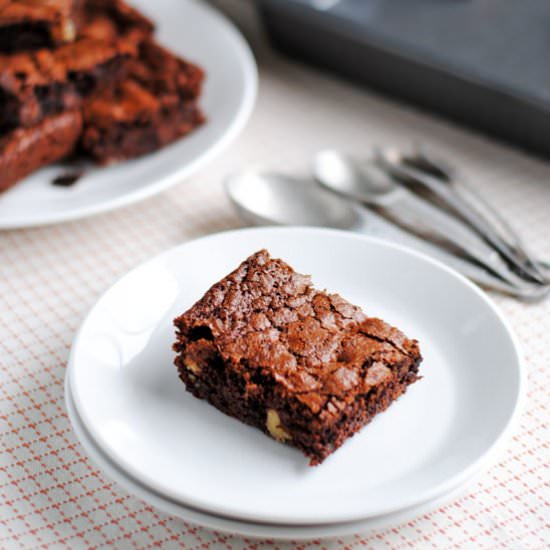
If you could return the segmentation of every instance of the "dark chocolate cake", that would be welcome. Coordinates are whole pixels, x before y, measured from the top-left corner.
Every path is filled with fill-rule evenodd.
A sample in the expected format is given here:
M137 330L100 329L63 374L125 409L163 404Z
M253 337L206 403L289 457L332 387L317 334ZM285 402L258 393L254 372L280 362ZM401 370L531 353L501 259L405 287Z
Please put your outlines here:
M315 289L307 276L299 274L281 260L272 259L265 249L248 258L233 272L209 289L198 302L174 321L177 331L175 363L188 391L198 398L205 399L223 412L262 430L276 439L297 447L309 458L312 465L319 464L380 412L384 410L416 380L421 357L417 342L380 319L367 317L361 310L336 294L329 294Z
M0 177L0 193L34 170L72 153L106 164L148 154L191 132L205 120L198 103L205 72L200 67L173 54L154 42L154 22L122 0L0 0L0 164L8 171Z
M117 85L88 102L84 110L84 130L82 140L82 150L97 162L106 164L143 155L156 150L187 134L203 122L204 118L196 100L200 92L204 74L199 67L175 56L154 42L146 41L140 44L137 58L128 63L126 77Z

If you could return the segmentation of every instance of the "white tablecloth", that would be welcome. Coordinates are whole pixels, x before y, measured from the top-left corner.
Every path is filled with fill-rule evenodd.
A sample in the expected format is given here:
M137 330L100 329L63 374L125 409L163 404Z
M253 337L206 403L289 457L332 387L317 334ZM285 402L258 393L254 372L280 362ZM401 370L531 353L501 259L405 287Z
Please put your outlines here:
M405 146L415 139L434 145L456 163L476 186L501 209L539 254L550 258L550 165L447 123L276 55L268 46L248 5L239 0L216 2L234 15L255 49L261 74L259 97L253 117L240 138L222 156L186 182L161 195L121 210L68 224L0 233L0 548L56 547L179 548L284 548L296 545L271 541L255 541L219 534L163 514L114 485L89 461L71 429L64 407L63 384L68 354L76 328L99 294L130 268L161 251L191 238L241 225L222 192L221 181L226 174L248 162L305 175L313 152L330 145L356 153L365 153L373 143ZM462 498L408 523L340 540L299 543L298 548L542 548L550 544L549 472L550 302L529 306L497 295L494 300L515 329L524 348L529 376L527 404L517 431L498 461Z

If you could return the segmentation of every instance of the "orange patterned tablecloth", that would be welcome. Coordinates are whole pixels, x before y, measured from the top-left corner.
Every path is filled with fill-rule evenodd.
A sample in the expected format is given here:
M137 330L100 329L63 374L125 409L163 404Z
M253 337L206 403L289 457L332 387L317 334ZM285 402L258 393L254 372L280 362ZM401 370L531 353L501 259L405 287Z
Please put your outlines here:
M277 56L268 48L249 7L236 0L223 2L224 9L232 11L252 43L260 65L260 95L253 118L238 141L218 159L192 179L159 196L109 214L58 226L0 233L0 548L73 548L113 546L117 548L377 548L487 548L540 549L550 546L550 445L549 441L550 333L550 301L532 306L495 296L495 301L513 326L524 348L528 372L528 396L519 428L496 464L462 497L441 508L394 528L337 540L295 544L251 540L219 534L164 515L111 483L87 458L72 431L64 408L63 383L69 350L75 330L99 294L130 268L163 250L200 235L240 226L223 193L221 183L225 174L249 162L303 174L314 151L332 145L360 154L376 143L404 145L419 139L434 145L455 162L475 185L502 210L540 255L550 258L550 165Z

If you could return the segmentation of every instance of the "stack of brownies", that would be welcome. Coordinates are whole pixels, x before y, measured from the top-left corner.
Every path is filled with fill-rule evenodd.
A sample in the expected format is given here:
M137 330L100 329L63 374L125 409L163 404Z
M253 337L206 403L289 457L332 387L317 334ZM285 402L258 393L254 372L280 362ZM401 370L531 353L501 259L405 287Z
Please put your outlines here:
M197 103L204 75L200 68L172 54L153 40L153 23L121 0L0 0L0 192L40 167L74 154L92 159L100 165L144 155L159 148L186 134L203 122L204 118Z

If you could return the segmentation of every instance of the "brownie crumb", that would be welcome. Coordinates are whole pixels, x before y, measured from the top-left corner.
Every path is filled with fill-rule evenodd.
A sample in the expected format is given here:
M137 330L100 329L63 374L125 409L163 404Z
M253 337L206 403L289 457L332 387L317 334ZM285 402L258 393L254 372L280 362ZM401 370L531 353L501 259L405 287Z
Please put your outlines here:
M83 176L83 172L74 172L72 173L67 173L61 174L56 177L51 181L52 185L64 187L69 187L73 185Z

